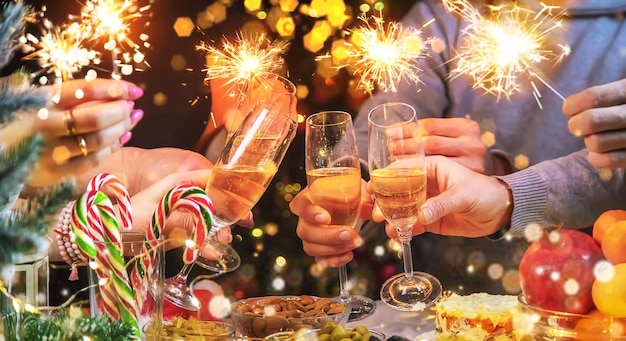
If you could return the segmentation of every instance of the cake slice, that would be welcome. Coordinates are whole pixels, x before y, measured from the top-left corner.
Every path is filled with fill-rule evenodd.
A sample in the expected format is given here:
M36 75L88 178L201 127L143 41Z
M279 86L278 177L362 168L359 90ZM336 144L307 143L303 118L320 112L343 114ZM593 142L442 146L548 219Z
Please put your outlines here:
M518 308L518 301L517 296L509 295L493 295L485 293L476 293L468 295L452 294L441 299L436 305L436 341L477 341L522 340L522 336L517 334L513 327L513 320Z

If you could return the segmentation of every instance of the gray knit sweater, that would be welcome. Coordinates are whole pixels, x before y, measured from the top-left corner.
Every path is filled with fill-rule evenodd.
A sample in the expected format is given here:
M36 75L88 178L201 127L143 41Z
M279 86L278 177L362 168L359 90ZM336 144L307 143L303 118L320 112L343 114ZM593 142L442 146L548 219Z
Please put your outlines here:
M426 22L434 18L435 22L422 30L424 39L435 37L443 40L447 47L442 53L431 52L421 61L419 74L422 84L402 83L396 93L378 93L364 103L355 119L359 152L362 158L367 158L367 114L374 105L389 101L401 101L409 103L415 107L420 117L468 117L477 121L483 133L494 133L495 143L490 150L506 153L517 171L501 178L512 188L514 199L512 230L520 233L530 222L546 226L561 225L572 228L589 227L600 213L608 209L626 208L626 192L623 170L611 171L609 176L588 164L582 139L572 136L567 129L567 118L562 112L562 101L557 94L540 82L534 81L542 95L540 108L531 91L530 82L522 82L523 90L509 98L499 98L472 87L471 80L461 77L449 80L450 71L455 67L455 49L462 41L463 22L446 11L438 0L425 0L415 4L403 20L403 25L419 28ZM626 0L569 0L564 29L554 34L552 38L555 44L568 44L573 52L558 65L538 65L542 75L560 95L567 97L586 88L626 78ZM473 1L478 7L481 1Z

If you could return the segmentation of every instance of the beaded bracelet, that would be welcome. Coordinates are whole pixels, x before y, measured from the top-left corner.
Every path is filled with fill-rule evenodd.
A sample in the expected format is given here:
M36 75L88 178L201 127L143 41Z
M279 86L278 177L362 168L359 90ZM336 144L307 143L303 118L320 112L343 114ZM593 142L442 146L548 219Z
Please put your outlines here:
M59 253L65 262L70 265L71 269L69 280L74 281L79 279L78 276L77 266L85 261L78 249L77 245L76 245L70 232L70 220L74 204L73 200L64 207L59 216L57 226L54 230L56 233L57 244L59 249Z

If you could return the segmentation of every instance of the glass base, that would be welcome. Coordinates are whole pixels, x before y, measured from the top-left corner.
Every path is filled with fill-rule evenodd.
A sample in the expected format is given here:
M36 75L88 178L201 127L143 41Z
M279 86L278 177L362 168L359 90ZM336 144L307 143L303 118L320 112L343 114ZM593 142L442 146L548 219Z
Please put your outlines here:
M164 299L177 306L184 309L192 311L197 311L199 308L197 299L193 296L190 288L188 285L178 282L174 276L173 278L165 279L163 289Z
M360 320L372 315L376 308L376 304L371 298L363 296L357 295L351 295L350 300L350 305L351 311L348 322Z
M221 260L210 260L203 257L199 256L194 263L208 270L218 273L223 273L230 272L236 270L240 266L241 260L239 255L230 245L226 244L222 244L216 241L212 241L208 244L216 249L221 255Z
M420 272L413 272L413 277L407 278L404 272L393 276L383 283L380 292L381 300L392 308L402 311L420 311L434 304L440 296L442 292L442 286L438 279L428 273Z

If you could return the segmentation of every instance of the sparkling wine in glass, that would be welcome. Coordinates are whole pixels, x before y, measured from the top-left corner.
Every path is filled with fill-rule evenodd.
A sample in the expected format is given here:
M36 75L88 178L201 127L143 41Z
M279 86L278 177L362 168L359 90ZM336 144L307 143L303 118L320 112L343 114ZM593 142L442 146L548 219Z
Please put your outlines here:
M265 97L256 96L257 101L245 116L240 126L229 139L221 155L214 166L206 186L206 192L214 203L214 224L220 228L228 227L238 221L255 206L271 182L288 148L296 134L297 124L295 120L296 112L295 85L284 77L276 75L268 75L256 85L264 88ZM199 257L195 264L216 272L229 272L235 270L240 264L239 254L229 245L219 243L215 238L209 242L221 255L220 260L211 260Z
M393 308L404 311L412 311L421 310L433 304L442 292L441 284L435 277L427 273L414 271L411 251L412 227L417 222L418 210L426 199L426 178L424 149L419 134L419 125L414 108L407 104L398 102L389 102L377 106L369 112L369 148L368 159L371 183L376 203L387 221L397 229L399 239L402 244L402 253L404 272L391 277L383 283L380 293L382 301Z
M305 142L305 163L309 195L312 203L321 207L329 213L331 218L330 225L342 225L355 228L360 210L361 194L361 169L352 122L352 117L348 113L341 111L323 111L309 116L306 121ZM373 300L363 296L351 296L348 286L348 279L346 265L339 266L340 299L348 303L352 309L350 320L357 320L365 317L373 313L375 306Z
M253 208L264 193L274 176L296 132L297 124L295 120L295 85L285 78L277 75L269 75L264 77L263 87L267 87L267 96L249 109L239 127L228 141L212 170L205 191L213 203L214 210L212 232L223 228L229 228ZM211 246L222 256L217 260L210 260L198 255L194 263L185 264L178 274L164 281L164 295L165 299L182 308L193 311L199 308L190 288L185 282L194 264L219 274L236 270L241 262L240 256L230 245L219 243L214 233L214 238L209 238L201 248Z

